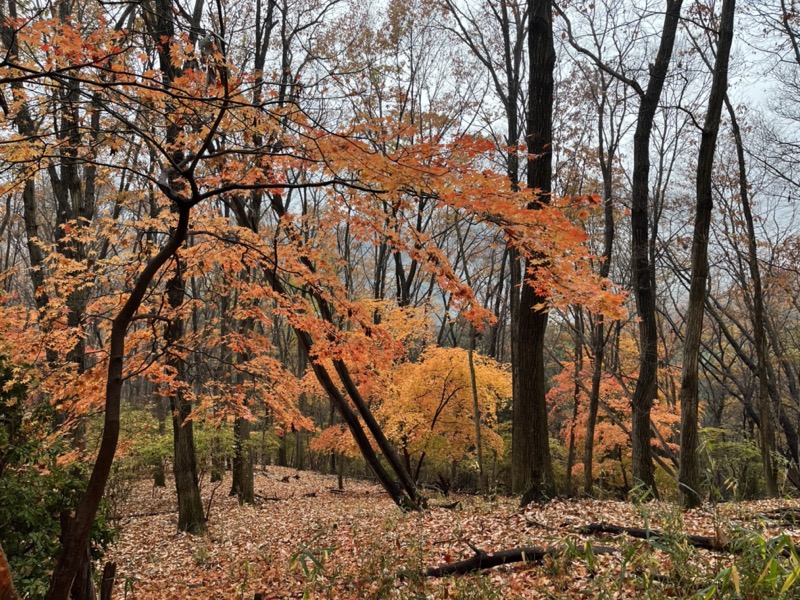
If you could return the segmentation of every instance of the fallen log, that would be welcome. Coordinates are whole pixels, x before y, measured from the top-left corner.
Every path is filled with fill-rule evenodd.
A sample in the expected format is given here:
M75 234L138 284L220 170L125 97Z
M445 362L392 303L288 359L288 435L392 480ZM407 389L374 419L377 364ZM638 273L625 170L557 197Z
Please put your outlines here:
M797 525L800 521L800 508L777 508L779 509L774 509L763 512L758 515L766 519L777 521L790 525Z
M664 538L665 534L658 530L620 526L603 523L594 523L578 528L577 533L588 535L592 535L600 533L605 533L617 535L622 534L626 534L633 538L654 540ZM685 538L690 545L697 548L720 552L733 552L733 547L728 543L713 537L686 534Z
M579 534L590 535L599 533L626 534L637 539L656 540L663 539L667 535L658 530L619 526L602 523L593 523L580 528L574 531ZM718 552L723 552L733 554L740 554L744 551L742 546L724 541L714 537L686 534L682 536L692 547ZM789 559L793 554L800 555L800 546L785 542L783 536L778 536L766 541L780 544L782 548L779 555Z
M517 562L542 562L546 556L557 556L567 551L567 546L546 548L534 547L526 547L516 548L489 553L473 547L475 553L471 558L461 561L446 563L436 567L430 567L424 573L426 577L441 577L460 574L464 574L479 570ZM615 548L604 546L591 546L591 553L596 554L607 554L616 552Z
M263 502L278 502L290 499L294 497L294 495L288 497L266 496L258 494L254 494L254 498Z

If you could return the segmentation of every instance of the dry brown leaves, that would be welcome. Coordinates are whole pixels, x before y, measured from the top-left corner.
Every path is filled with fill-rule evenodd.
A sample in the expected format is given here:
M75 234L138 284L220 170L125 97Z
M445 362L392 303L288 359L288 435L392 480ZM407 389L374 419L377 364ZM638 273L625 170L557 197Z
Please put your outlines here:
M476 497L460 497L461 509L432 508L420 514L403 514L391 503L379 487L365 482L346 480L344 493L336 492L336 477L270 466L267 472L256 474L257 505L240 507L228 494L229 479L215 490L207 535L199 536L177 533L174 491L140 483L121 506L120 537L106 558L118 562L116 598L137 599L241 598L250 600L259 592L265 599L290 598L340 598L405 597L591 598L597 596L599 576L620 577L621 564L667 573L686 566L670 564L671 556L649 551L646 565L620 553L598 556L594 565L580 558L559 557L540 565L516 564L466 576L437 580L417 576L424 568L471 557L473 547L489 552L520 546L583 546L588 541L634 549L645 542L616 538L589 538L574 533L580 526L595 522L724 537L735 525L761 526L766 536L784 530L772 520L758 518L780 507L798 507L797 502L775 501L721 505L684 512L669 504L653 503L637 507L629 503L606 501L557 501L520 510L513 499L486 500ZM726 557L698 550L692 557L703 568L722 568ZM620 586L614 596L620 598L641 596L636 586ZM212 492L212 484L205 484L203 493L206 503Z

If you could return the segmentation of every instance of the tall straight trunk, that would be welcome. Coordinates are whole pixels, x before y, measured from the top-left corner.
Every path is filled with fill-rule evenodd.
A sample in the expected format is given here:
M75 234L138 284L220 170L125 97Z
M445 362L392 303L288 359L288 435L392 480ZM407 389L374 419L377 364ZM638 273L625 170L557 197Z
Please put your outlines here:
M236 417L233 430L234 440L232 470L231 496L236 496L240 504L253 504L255 500L254 483L254 460L252 447L250 443L251 425L250 421L243 417ZM258 105L261 101L263 89L263 72L267 50L275 23L273 16L276 4L274 0L267 0L266 15L263 15L263 0L257 0L255 7L256 32L254 62L254 71L257 75L253 91L253 105ZM255 190L249 195L249 202L246 206L241 195L233 197L232 202L238 225L258 233L262 212L263 191ZM245 335L255 327L254 319L245 319L239 323L239 333ZM260 147L263 143L263 137L257 133L253 137L253 147ZM283 461L279 460L285 464L285 433L282 441ZM246 354L239 357L240 362L246 360ZM248 268L248 276L253 275Z
M748 263L751 279L753 299L753 312L752 316L757 359L757 373L759 382L758 397L759 433L762 461L767 496L772 497L778 496L777 470L772 456L776 446L773 420L770 402L767 349L763 292L757 253L757 242L750 202L743 142L735 111L726 95L725 102L731 121L736 146L739 175L739 185L741 202L747 228L748 244Z
M593 489L593 462L594 438L599 406L600 386L603 372L606 342L604 316L598 313L592 330L593 370L589 398L584 449L584 495L591 496ZM603 105L601 105L598 119L599 141L599 158L603 180L604 208L604 248L599 273L602 278L609 277L615 232L615 226L613 210L613 172L612 168L615 146L614 141L608 149L608 157L604 146Z
M683 365L680 394L681 416L679 490L682 506L689 508L697 506L702 502L700 492L701 483L698 452L699 357L701 344L708 273L708 241L713 208L712 179L715 151L722 108L727 88L728 65L733 36L735 0L723 0L717 51L707 112L702 133L698 159L696 189L696 204L691 263L691 279L689 301L687 312L687 329L684 342Z
M160 438L166 434L166 421L167 413L164 398L155 393L155 400L156 417L158 424L158 436ZM156 455L153 461L153 483L154 487L166 487L166 474L164 461L161 456Z
M239 504L253 504L255 500L254 485L254 471L252 449L250 442L251 432L251 424L249 420L243 417L236 417L234 424L234 447L232 477L232 484L229 496L236 496Z
M187 374L184 359L174 354L167 359L167 364L176 372L177 389L171 390L169 398L173 425L173 465L179 510L178 530L193 533L205 532L205 519L200 498L192 422L187 419L191 412L191 403L185 396L183 387L186 383ZM154 0L155 22L149 21L150 35L156 46L164 88L169 90L176 78L182 74L179 63L173 60L170 43L175 37L174 6L173 0ZM175 272L168 282L166 292L169 305L176 312L183 304L185 284L180 262L176 257ZM170 121L166 127L166 145L174 165L182 164L185 152L177 147L181 127ZM165 336L168 347L178 344L183 336L184 324L180 316L175 316L166 329ZM191 32L191 41L196 41L197 32Z
M643 486L645 492L657 496L651 447L650 415L653 402L657 394L658 344L656 317L655 276L655 265L650 261L649 208L650 142L654 120L673 52L680 15L682 0L668 0L659 48L656 57L649 70L650 75L646 91L640 90L640 103L634 136L631 211L632 240L631 244L632 280L637 312L639 319L639 336L640 344L639 373L632 399L632 462L633 484Z
M513 408L512 441L512 473L528 473L521 483L525 490L522 503L552 498L556 492L549 445L549 435L545 391L544 340L548 317L547 311L536 307L547 303L547 298L536 292L529 282L524 282L520 293L517 339L517 355L518 367L513 372L518 381ZM552 8L550 0L528 0L529 16L528 45L530 70L529 77L529 103L527 133L528 168L527 175L528 188L537 192L539 202L548 203L550 198L552 171L552 122L555 56L552 27ZM525 281L531 276L528 272L522 274Z
M236 496L239 504L251 504L255 503L254 480L254 462L253 449L250 442L252 426L250 420L241 416L236 416L234 423L233 435L234 439L232 470L232 482L229 496ZM254 329L256 323L251 317L239 321L239 335L246 335ZM240 384L244 383L245 375L234 372L231 377ZM237 362L241 364L247 360L247 353L238 353ZM249 403L246 397L243 403L246 409Z
M575 431L579 410L580 396L582 388L582 384L580 379L583 368L584 322L582 310L578 305L573 308L575 315L574 370L573 409L570 426L570 430L566 471L565 494L570 497L573 495L572 474L576 451L575 444Z
M519 145L521 136L519 106L524 75L525 27L529 14L523 5L499 2L493 12L498 24L497 39L502 45L502 63L498 63L496 59L482 42L483 31L476 35L474 30L483 29L468 12L461 11L454 1L447 0L446 4L456 20L462 39L469 49L486 68L496 94L504 109L507 133L506 144L507 175L513 191L519 191ZM508 294L510 322L508 326L513 384L513 405L515 413L519 413L520 389L520 372L518 355L519 339L520 292L523 276L519 251L509 244L503 260L508 262L509 285L505 287ZM528 489L531 475L529 467L530 453L520 434L513 433L512 437L518 441L512 443L511 480L513 493L522 493ZM489 338L490 356L499 356L502 352L505 328L499 323L492 328ZM504 287L498 286L498 302Z
M474 353L476 342L476 333L473 327L470 337L470 344L468 354L468 359L471 385L473 405L473 417L475 429L476 450L479 473L479 492L484 495L487 490L487 483L484 469L483 454L483 448L481 430L481 418L478 397L478 393L474 360Z
M170 391L169 396L173 428L173 467L178 503L178 530L196 534L205 532L205 518L200 495L192 421L187 419L191 412L191 403L185 396L183 385L186 380L186 366L183 358L173 354L168 357L167 363L176 373L177 388ZM182 306L184 297L184 278L179 259L175 259L175 273L166 285L167 298L171 308L176 311ZM166 340L168 347L179 343L183 335L184 323L179 316L174 315L166 331Z
M295 456L294 467L299 470L305 469L305 449L303 432L298 430L295 435ZM302 378L306 370L307 364L307 357L302 345L298 344L298 355L297 374L298 378ZM307 408L307 398L305 392L301 392L298 401L298 409L302 414Z

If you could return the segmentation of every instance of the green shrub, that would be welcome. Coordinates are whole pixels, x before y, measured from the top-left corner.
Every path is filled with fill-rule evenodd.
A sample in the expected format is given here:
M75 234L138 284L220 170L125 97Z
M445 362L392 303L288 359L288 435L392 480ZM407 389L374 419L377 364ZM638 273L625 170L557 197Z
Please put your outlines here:
M703 456L713 498L717 500L746 500L760 497L763 489L762 467L760 449L754 440L737 440L731 431L710 427L701 429Z
M20 385L5 386L11 379L10 367L0 358L0 540L8 559L18 592L24 597L36 598L44 596L60 547L59 543L61 515L75 509L81 497L88 477L88 466L77 463L62 467L57 459L70 449L67 439L59 438L54 442L48 438L56 418L54 410L47 404L40 404L26 414L24 410L27 391ZM107 505L103 504L93 527L90 538L93 558L99 560L113 535L113 531L106 520Z

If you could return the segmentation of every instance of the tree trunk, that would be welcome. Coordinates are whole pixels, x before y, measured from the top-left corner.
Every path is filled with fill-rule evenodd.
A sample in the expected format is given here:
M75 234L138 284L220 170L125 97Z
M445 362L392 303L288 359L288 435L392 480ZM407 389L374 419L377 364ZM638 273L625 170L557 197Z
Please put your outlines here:
M248 419L241 417L236 417L234 424L234 453L233 460L231 496L236 496L240 505L245 504L253 504L255 500L254 489L254 476L252 450L250 444L251 425Z
M687 329L684 342L683 369L680 394L681 418L679 489L682 505L687 508L697 507L702 501L700 493L701 482L698 451L699 356L702 336L706 290L708 274L708 241L713 208L712 179L715 151L723 102L727 88L727 77L729 58L733 35L735 0L724 0L722 6L718 45L709 102L699 150L696 187L696 207L691 260L691 279L689 301L687 312Z
M156 417L158 424L158 433L159 439L166 434L166 410L164 398L155 393L155 399ZM154 487L166 487L166 481L165 462L162 457L157 455L154 459L153 464L153 483Z
M577 419L579 411L580 395L583 388L581 381L581 376L583 365L584 325L583 313L581 307L575 306L573 309L575 316L575 337L574 360L573 410L570 425L570 430L566 471L565 494L570 497L573 495L572 472L575 461L576 448L575 447L575 429L577 425Z
M772 413L770 407L769 392L767 346L763 297L763 292L758 261L755 231L749 196L744 148L740 130L734 109L726 95L725 99L726 107L730 117L736 145L739 174L739 186L743 212L747 228L748 242L748 263L751 279L754 309L752 314L757 360L757 371L759 383L758 395L759 435L766 490L768 497L776 497L778 493L777 470L772 457L775 447L775 437Z
M14 589L9 566L5 555L1 545L0 547L0 600L17 600L18 597Z
M473 417L475 428L476 447L477 459L479 470L479 492L484 495L487 490L483 459L483 449L481 431L481 418L478 397L474 360L474 353L476 338L476 333L473 328L471 332L468 359L471 383L473 406Z
M191 404L185 397L184 386L187 378L184 358L173 353L167 358L167 363L176 373L177 388L170 390L169 397L173 428L173 466L178 504L178 530L201 535L205 530L205 517L200 496L193 431L193 423L188 418L191 412ZM179 344L183 334L183 321L177 313L183 303L184 293L184 281L180 260L176 258L174 275L167 284L166 292L170 307L176 312L166 330L166 340L168 347Z
M603 371L606 341L605 336L605 324L603 314L597 314L592 333L593 363L591 386L589 397L584 454L584 495L591 496L593 489L593 462L594 438L599 405L600 387ZM605 96L604 94L598 118L599 143L598 154L603 180L604 208L604 247L598 275L605 279L609 276L615 233L615 226L613 208L613 163L617 140L612 138L607 149L604 143L604 116Z
M70 594L71 600L96 600L97 596L94 584L92 562L88 540L86 546L82 549L77 568L76 575L71 587ZM70 527L71 520L69 513L65 511L60 514L61 528L61 542L64 543Z
M175 253L186 238L188 229L190 205L178 208L178 224L165 245L140 273L128 298L113 320L109 342L109 359L107 371L104 418L100 446L87 487L73 517L52 577L46 600L66 600L81 560L80 553L87 545L92 524L102 498L116 451L119 434L120 406L125 350L125 339L128 326L136 313L152 280L160 269Z
M299 470L305 469L305 449L303 432L298 430L295 435L295 454L294 467ZM302 345L298 344L298 354L297 377L302 378L305 373L307 365L307 357L302 347ZM302 392L299 397L298 402L298 409L302 414L307 408L307 400L306 393Z
M512 372L518 378L517 395L514 399L512 433L512 471L518 474L527 471L527 477L516 483L524 488L523 505L535 500L550 499L556 494L549 444L549 435L545 391L544 340L548 317L546 310L537 307L547 303L547 298L536 292L530 280L522 284L518 317L517 352L518 367ZM555 62L552 27L552 9L550 0L528 0L529 18L528 43L530 69L529 78L529 104L527 133L528 165L527 182L529 190L537 194L539 203L549 203L552 173L552 119L554 84L553 73ZM524 281L535 275L525 272L523 276ZM529 208L534 209L536 205L532 203Z
M518 562L530 562L537 563L541 562L547 557L557 557L563 554L568 549L564 547L553 547L549 548L533 547L522 547L488 553L482 550L476 549L474 554L471 558L461 561L446 563L436 567L428 568L424 573L426 577L441 577L468 573L497 566ZM592 546L592 553L596 555L602 554L617 553L617 548L601 546Z
M682 0L668 0L659 48L655 60L650 66L650 76L646 91L640 94L640 104L634 136L632 194L631 202L632 256L632 280L639 323L640 354L638 378L631 402L632 406L632 465L634 484L643 486L645 493L658 494L655 483L652 453L650 445L650 416L652 404L657 394L658 347L655 294L655 265L651 263L649 255L649 208L650 140L655 116L672 56L680 15Z

